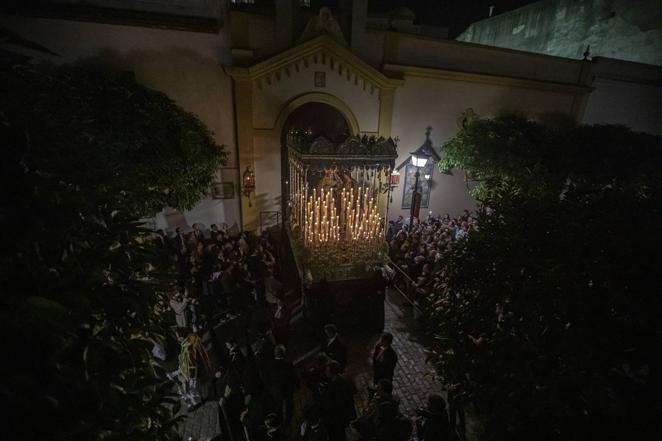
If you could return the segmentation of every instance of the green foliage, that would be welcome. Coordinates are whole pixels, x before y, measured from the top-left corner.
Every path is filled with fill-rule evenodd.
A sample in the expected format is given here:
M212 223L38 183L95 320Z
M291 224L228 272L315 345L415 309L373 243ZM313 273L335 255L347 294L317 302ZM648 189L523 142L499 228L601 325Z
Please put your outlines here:
M2 80L4 87L0 97L4 113L11 116L13 123L29 131L32 148L31 167L66 176L68 181L83 184L94 183L99 194L125 207L129 212L144 215L152 215L164 207L191 208L207 191L217 169L225 159L225 153L215 142L207 128L193 115L184 111L163 94L137 84L130 73L106 71L92 65L76 65L35 71L26 67L4 72Z
M479 229L448 254L442 279L431 299L433 329L438 341L434 356L447 387L464 392L483 425L480 440L509 440L660 439L659 370L661 329L659 323L662 257L659 248L662 239L662 140L615 126L581 126L560 132L520 118L505 117L474 123L443 147L447 155L441 167L458 166L481 181L480 200L491 209L479 213Z
M173 278L167 263L149 240L149 233L138 219L167 205L183 208L191 206L204 192L225 155L204 126L161 94L142 87L125 75L81 66L34 70L21 63L0 69L4 87L0 99L0 131L3 141L0 229L2 239L0 321L4 353L0 393L9 408L3 433L9 439L38 440L178 440L173 416L179 406L170 381L163 381L162 368L154 363L151 352L154 342L163 343L168 331L166 287Z

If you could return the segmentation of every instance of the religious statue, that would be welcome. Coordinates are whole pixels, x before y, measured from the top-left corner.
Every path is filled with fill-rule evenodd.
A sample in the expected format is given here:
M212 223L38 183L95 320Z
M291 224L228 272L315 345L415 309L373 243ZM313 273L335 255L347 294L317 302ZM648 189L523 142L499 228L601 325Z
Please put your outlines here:
M338 191L342 186L342 180L338 174L337 168L324 168L324 175L317 186L321 190L323 189L328 191L331 189Z
M348 172L334 167L324 169L324 175L317 186L319 190L323 189L327 191L333 189L336 193L341 191L344 188L348 190L356 188L358 185L354 179L350 176Z
M299 40L299 42L307 41L320 35L327 35L335 39L339 43L343 45L347 45L340 26L333 16L333 14L328 7L321 7L317 16L313 16L308 22Z

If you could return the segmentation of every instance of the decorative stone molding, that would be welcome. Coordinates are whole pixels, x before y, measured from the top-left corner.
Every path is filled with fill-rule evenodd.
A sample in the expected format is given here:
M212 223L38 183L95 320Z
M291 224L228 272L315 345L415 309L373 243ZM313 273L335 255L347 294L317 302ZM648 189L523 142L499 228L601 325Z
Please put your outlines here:
M313 64L323 64L355 84L372 93L377 89L393 89L402 84L403 80L388 77L353 54L327 35L321 35L259 63L249 67L227 67L226 72L235 79L242 79L254 81L260 87L269 86L278 81L284 76L289 76L294 72L299 72Z

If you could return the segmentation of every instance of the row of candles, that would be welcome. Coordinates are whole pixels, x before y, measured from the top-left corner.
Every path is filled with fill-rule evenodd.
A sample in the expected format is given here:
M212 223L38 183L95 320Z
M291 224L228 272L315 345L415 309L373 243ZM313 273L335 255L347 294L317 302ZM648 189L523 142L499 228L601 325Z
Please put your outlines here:
M339 212L335 193L333 189L313 189L312 194L308 195L307 189L300 196L300 205L305 207L305 214L301 232L305 244L310 247L317 248L324 244L336 242L359 242L363 245L378 241L382 236L377 201L369 195L369 190L365 186L357 189L344 188L340 191L338 200L340 207Z
M299 226L300 236L307 248L315 250L333 251L349 250L354 255L362 250L367 251L383 241L383 232L381 227L377 201L373 196L373 191L368 187L344 187L339 191L332 188L309 189L305 170L291 163L290 168L289 194L291 223Z

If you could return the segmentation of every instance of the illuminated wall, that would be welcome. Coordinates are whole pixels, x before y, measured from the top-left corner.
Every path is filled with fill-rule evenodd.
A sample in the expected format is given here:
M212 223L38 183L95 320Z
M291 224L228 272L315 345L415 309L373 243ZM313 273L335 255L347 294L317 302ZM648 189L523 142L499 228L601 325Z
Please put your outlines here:
M474 23L458 36L457 40L467 42L513 49L575 59L581 59L586 48L589 44L591 55L662 66L662 3L658 0L555 0L539 2Z
M236 196L232 199L203 199L192 210L181 213L175 210L167 210L156 216L155 225L160 228L188 227L197 222L206 224L226 222L231 225L239 222L238 173L236 169L234 118L232 98L232 81L218 65L230 61L229 42L224 33L206 33L55 19L0 16L0 26L4 26L24 37L48 48L59 56L49 56L37 53L29 54L52 63L70 63L82 59L93 59L114 68L133 72L138 82L166 94L186 110L197 115L213 133L218 143L224 145L229 155L227 166L218 171L218 181L234 182Z

